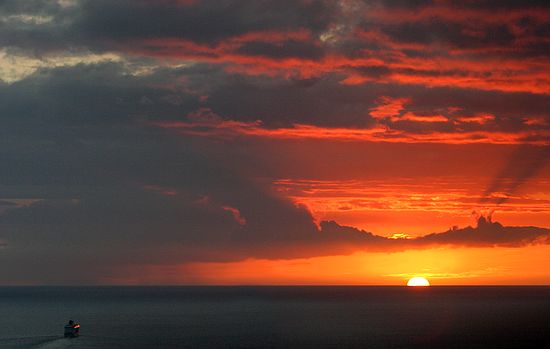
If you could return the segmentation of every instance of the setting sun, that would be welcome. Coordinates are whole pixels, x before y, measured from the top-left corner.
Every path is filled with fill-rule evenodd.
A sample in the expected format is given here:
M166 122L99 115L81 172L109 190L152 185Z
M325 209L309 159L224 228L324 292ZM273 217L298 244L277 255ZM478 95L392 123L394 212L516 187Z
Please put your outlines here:
M413 277L407 282L407 286L430 286L430 284L428 280L426 278L422 277Z

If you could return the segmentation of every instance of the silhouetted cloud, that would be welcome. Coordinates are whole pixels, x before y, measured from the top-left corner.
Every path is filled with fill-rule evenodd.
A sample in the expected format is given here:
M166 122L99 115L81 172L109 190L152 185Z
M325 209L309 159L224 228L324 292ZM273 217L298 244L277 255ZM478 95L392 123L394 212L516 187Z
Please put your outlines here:
M424 248L439 246L468 247L519 247L536 244L550 244L550 229L529 226L525 227L518 227L504 226L497 222L492 222L491 217L479 216L476 227L459 228L455 227L445 232L434 233L414 238L399 238L395 239L378 236L350 227L341 226L334 222L323 222L321 232L328 233L336 243L339 239L346 240L366 250L383 251L389 251Z
M499 246L512 247L519 247L534 244L550 244L550 229L539 228L530 226L524 227L516 227L504 226L497 222L492 222L491 217L479 216L476 227L458 228L452 229L446 232L430 234L413 240L412 243L422 245L449 245L471 247L495 247Z

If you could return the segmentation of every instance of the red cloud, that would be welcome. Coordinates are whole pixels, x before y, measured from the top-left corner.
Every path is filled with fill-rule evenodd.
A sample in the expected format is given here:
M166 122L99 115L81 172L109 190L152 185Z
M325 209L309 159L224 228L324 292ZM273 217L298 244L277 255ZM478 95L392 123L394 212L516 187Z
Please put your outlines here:
M448 122L448 120L445 116L441 115L417 115L413 113L409 112L408 112L403 115L403 116L396 118L393 119L393 121L397 121L402 120L418 122L426 122L431 123Z
M259 37L257 33L249 36L242 36L213 47L180 39L157 39L138 42L131 48L126 48L132 53L176 60L192 60L213 63L229 63L228 71L255 75L259 74L308 77L337 72L345 76L341 83L348 84L362 84L369 81L381 83L415 84L433 87L444 86L513 92L550 93L550 63L537 60L489 57L482 59L460 55L445 57L434 56L418 58L394 53L394 58L390 59L363 57L348 57L336 54L330 54L318 59L299 57L271 57L267 55L249 55L236 51L247 40ZM359 70L369 68L385 69L389 72L380 77L374 77L362 74ZM271 34L266 36L267 42L284 37Z
M404 108L405 104L410 102L410 98L393 98L384 96L379 98L379 105L371 109L369 113L373 118L377 119L396 118Z
M482 125L495 120L495 116L491 114L476 114L478 115L464 116L458 116L454 117L454 120L463 123L475 123L480 124Z
M222 209L231 213L231 214L237 223L242 226L246 225L246 219L242 216L240 211L236 208L229 206L222 206Z
M424 85L431 87L447 86L511 92L550 93L550 61L518 54L530 49L523 47L544 39L539 36L522 37L513 46L490 42L481 46L463 47L446 41L435 43L399 40L378 29L368 31L354 30L348 37L359 47L352 55L327 45L306 28L293 31L257 31L239 34L222 41L213 43L198 43L185 38L167 37L148 39L138 39L113 46L119 50L138 55L143 55L178 61L194 61L212 63L225 63L227 71L253 75L262 74L289 77L294 76L309 77L336 72L343 76L342 83L351 85L369 82ZM288 51L288 43L294 43L301 48L314 47L320 52L316 55L310 56L299 51ZM243 49L253 43L267 45L272 49L261 49L253 54ZM373 76L363 72L369 69L377 69L384 73ZM423 54L410 54L411 49ZM435 13L447 13L440 9ZM367 48L373 44L377 48Z
M542 118L532 117L534 118L525 118L523 119L523 123L529 126L546 126L548 125L548 121L546 119Z
M229 139L241 136L258 137L278 139L322 139L334 141L355 141L401 143L431 143L454 144L473 144L477 143L494 144L524 144L549 145L550 131L541 130L535 131L505 132L473 131L456 133L442 132L415 133L391 129L378 125L371 128L330 128L301 124L296 124L291 127L270 129L263 126L261 121L245 122L230 120L225 120L217 122L189 122L181 121L152 123L152 125L164 128L173 129L183 134L204 137ZM428 116L429 122L433 122Z

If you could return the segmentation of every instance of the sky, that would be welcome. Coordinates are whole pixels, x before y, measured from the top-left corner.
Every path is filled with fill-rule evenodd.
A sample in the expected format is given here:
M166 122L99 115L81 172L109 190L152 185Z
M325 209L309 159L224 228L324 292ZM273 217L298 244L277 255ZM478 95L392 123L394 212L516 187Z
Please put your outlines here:
M409 277L426 276L433 285L514 284L550 284L550 6L547 1L355 0L28 0L0 0L0 285L305 284L404 285Z

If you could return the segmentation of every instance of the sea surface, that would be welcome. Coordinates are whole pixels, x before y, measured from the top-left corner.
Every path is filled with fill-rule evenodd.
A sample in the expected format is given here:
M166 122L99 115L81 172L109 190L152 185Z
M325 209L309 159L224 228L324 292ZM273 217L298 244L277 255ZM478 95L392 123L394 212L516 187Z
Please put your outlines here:
M440 287L418 288L396 287L322 287L0 287L0 348L302 348L550 348L550 287ZM81 323L81 337L73 339L63 339L63 326L70 318Z

